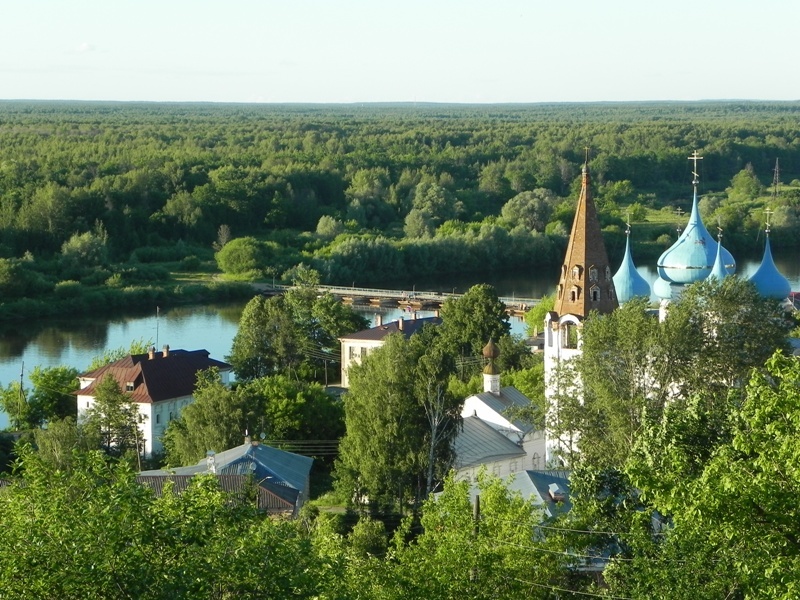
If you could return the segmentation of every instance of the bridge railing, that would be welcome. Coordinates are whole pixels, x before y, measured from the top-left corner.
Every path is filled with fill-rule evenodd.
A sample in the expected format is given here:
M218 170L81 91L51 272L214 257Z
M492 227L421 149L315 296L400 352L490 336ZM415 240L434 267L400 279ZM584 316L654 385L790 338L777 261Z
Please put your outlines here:
M328 292L335 295L345 297L359 297L397 299L439 301L443 301L449 298L460 298L464 294L458 293L418 290L392 290L372 288L318 285L317 290L321 293ZM525 310L539 303L540 299L536 298L529 298L512 296L499 298L506 306ZM265 289L280 292L293 288L293 286L278 284L266 284Z

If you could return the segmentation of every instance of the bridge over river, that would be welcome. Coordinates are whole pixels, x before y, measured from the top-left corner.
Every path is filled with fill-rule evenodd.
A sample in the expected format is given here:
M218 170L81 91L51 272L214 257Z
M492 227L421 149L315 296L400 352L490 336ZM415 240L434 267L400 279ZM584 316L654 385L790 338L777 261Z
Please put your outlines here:
M320 293L328 292L346 303L355 305L380 307L403 308L407 307L413 310L438 310L448 298L459 298L464 294L444 292L416 290L392 290L373 288L344 287L319 285L317 288ZM505 304L509 313L521 315L539 302L539 298L509 297L498 298ZM278 295L293 287L279 284L258 284L257 288L265 295Z

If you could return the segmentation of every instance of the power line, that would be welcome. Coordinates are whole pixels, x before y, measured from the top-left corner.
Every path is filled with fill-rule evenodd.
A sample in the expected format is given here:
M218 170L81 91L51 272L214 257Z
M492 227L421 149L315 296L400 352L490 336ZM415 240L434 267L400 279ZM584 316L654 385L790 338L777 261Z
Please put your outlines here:
M606 598L614 600L634 600L633 598L613 595L601 594L589 592L579 591L548 585L533 582L516 578L507 578L520 583L554 591L556 591L593 597Z
M614 536L617 537L634 536L639 534L632 532L616 532L597 530L567 528L544 525L536 525L533 527L540 529L578 533L579 533ZM518 522L513 520L493 519L502 522L515 524ZM648 535L667 535L667 532L652 532Z
M672 563L685 564L690 562L686 560L676 559L645 557L629 558L614 556L604 557L570 552L566 550L554 550L533 546L524 545L495 538L492 538L494 542L516 547L523 549L553 554L559 554L565 556L595 560L616 561L626 562L643 561L662 563Z

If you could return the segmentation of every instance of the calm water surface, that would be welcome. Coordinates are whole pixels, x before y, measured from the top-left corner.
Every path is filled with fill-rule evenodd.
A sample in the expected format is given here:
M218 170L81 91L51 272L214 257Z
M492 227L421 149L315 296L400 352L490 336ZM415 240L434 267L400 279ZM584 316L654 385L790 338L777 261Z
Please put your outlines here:
M232 305L216 305L197 307L162 308L156 317L155 307L151 313L105 319L48 320L16 323L0 331L0 385L6 386L22 377L27 382L27 373L36 366L47 367L65 365L84 370L94 358L109 350L129 347L132 341L141 340L155 344L159 350L165 343L174 349L207 349L213 358L222 360L229 353L244 303ZM537 298L554 290L558 274L542 271L523 275L500 275L482 280L493 285L501 296ZM405 282L387 287L395 289L435 291L463 293L477 281L469 278L449 278L436 281ZM800 261L794 256L776 256L776 262L795 290L800 290ZM381 309L384 322L408 315L400 310ZM758 262L750 261L739 266L738 273L748 276L758 267ZM656 277L655 267L639 267L640 273L652 283ZM512 333L524 334L524 321L512 317ZM366 307L361 313L374 324L377 312ZM0 429L8 427L7 416L0 411ZM419 312L418 316L431 316L429 312Z

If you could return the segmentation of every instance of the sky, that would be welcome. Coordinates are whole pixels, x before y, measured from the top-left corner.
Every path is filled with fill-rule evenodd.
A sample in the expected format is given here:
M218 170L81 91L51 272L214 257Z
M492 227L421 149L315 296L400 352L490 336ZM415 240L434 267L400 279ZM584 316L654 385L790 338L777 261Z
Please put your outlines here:
M673 0L658 2L647 0L326 0L2 0L0 7L0 99L318 103L399 102L509 103L737 99L800 100L800 85L796 77L800 4L797 0Z

